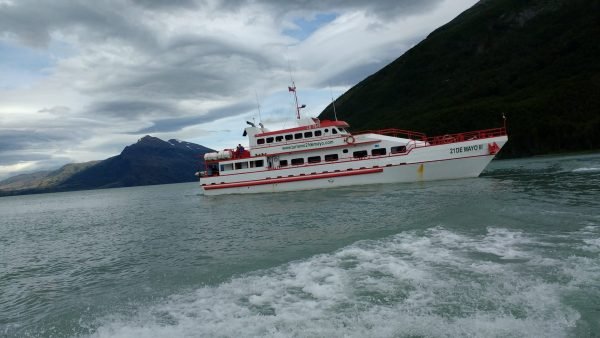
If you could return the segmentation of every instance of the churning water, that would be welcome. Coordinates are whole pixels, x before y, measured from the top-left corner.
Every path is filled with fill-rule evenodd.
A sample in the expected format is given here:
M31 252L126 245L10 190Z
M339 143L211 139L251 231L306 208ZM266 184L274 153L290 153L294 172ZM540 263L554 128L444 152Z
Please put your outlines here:
M600 335L600 155L497 161L478 179L407 184L379 185L290 193L203 197L195 184L184 184L0 198L0 336L184 337L295 336L301 337L506 336L516 337L593 336Z

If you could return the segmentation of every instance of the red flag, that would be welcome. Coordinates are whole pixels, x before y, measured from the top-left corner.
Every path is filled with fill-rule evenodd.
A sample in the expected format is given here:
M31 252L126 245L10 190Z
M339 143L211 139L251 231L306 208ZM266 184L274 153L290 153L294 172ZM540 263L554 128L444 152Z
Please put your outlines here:
M289 92L295 92L296 88L294 87L288 87Z

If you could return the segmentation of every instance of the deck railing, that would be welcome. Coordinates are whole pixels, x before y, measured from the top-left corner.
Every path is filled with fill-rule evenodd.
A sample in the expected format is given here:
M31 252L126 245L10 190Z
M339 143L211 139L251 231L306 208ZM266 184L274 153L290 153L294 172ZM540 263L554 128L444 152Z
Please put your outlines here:
M482 139L506 135L506 129L502 127L500 128L495 128L459 133L442 135L440 136L428 137L423 133L399 129L389 128L390 129L374 130L362 131L352 134L355 135L359 135L372 133L381 135L406 138L412 140L425 142L425 144L420 144L415 142L415 147L431 146L436 145L452 143L478 139Z
M359 131L360 132L353 133L353 135L359 135L372 133L382 135L410 139L423 141L427 138L426 134L419 132L412 131L393 128L386 128L388 129Z
M444 135L442 136L428 137L426 140L429 145L435 145L451 143L467 141L478 139L482 139L496 137L506 135L506 130L503 126L502 128L497 128L475 131Z

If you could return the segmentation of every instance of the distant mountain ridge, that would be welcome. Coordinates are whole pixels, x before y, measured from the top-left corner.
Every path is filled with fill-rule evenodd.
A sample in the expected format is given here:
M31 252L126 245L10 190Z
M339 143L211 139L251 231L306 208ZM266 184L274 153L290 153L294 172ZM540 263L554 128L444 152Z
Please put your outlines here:
M19 175L0 182L0 196L50 192L149 185L188 182L197 180L194 173L204 166L203 155L214 150L197 144L173 139L166 141L150 136L145 136L136 143L126 147L119 155L100 161L81 163L67 164L56 171Z
M508 116L509 142L500 154L520 156L558 152L600 149L600 9L600 0L485 0L478 3L447 24L434 31L423 41L384 68L360 82L335 101L338 117L349 122L354 129L374 129L394 127L422 131L430 135L435 135L502 126L502 112ZM332 104L321 113L320 118L333 118Z

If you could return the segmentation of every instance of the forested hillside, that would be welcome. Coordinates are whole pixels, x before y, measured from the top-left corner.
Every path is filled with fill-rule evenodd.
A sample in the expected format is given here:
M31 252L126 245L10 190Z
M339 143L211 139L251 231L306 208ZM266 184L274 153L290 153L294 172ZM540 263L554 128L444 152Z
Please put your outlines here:
M432 32L426 39L384 68L362 81L335 101L338 118L348 121L355 130L394 127L423 131L430 135L501 126L503 113L507 114L510 141L502 152L503 156L520 156L569 151L600 149L600 38L600 0L487 0L480 2L449 23ZM320 118L333 118L331 105L321 114Z

